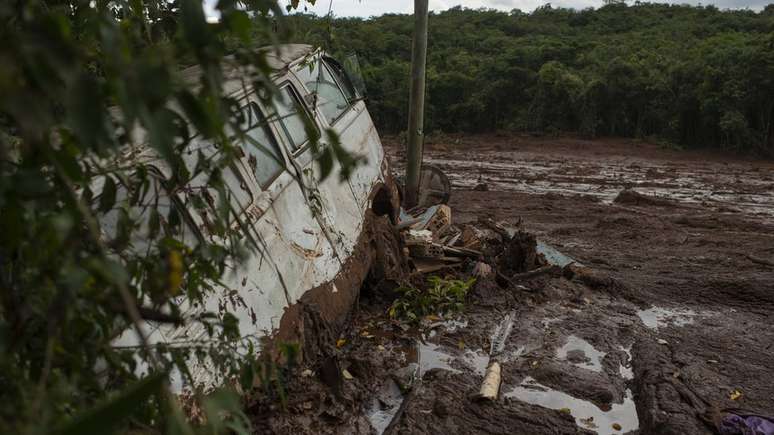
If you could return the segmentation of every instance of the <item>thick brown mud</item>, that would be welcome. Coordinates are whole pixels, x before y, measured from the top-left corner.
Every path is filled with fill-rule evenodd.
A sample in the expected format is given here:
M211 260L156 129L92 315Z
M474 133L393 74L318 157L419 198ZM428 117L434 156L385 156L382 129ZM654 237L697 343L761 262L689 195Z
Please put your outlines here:
M537 239L539 258L505 246L514 261L507 263L502 253L494 264L511 275L552 261L565 271L510 283L481 277L469 295L463 313L451 319L425 319L418 328L388 319L389 293L371 280L364 286L351 328L329 346L329 360L298 369L289 387L286 409L274 402L256 399L250 408L259 433L417 433L507 433L696 434L715 433L712 420L722 409L739 408L770 415L774 407L774 327L774 168L772 164L690 152L675 152L638 142L486 136L453 138L428 147L427 158L446 169L454 184L451 204L455 225L487 219L511 223ZM483 402L475 398L490 361L502 364L502 384L498 401ZM400 167L402 154L396 144L386 141L395 167ZM475 267L472 261L453 273L467 277ZM332 383L327 373L347 373Z

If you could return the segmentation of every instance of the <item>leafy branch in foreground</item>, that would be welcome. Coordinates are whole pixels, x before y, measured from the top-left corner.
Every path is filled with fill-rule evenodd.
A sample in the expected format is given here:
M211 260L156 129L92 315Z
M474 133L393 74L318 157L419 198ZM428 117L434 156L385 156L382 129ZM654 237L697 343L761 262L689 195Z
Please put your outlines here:
M261 243L244 235L227 180L238 151L234 142L246 117L242 102L223 92L224 68L236 69L266 105L277 93L265 51L255 47L274 44L286 36L283 12L275 0L219 1L220 21L208 23L199 0L157 0L122 2L103 0L32 0L0 3L0 245L0 433L47 433L55 428L83 433L83 428L136 428L179 433L194 433L168 390L170 379L194 388L194 398L206 413L204 432L244 431L249 425L232 390L222 389L205 396L188 367L193 361L205 362L226 381L239 379L255 363L256 347L241 336L235 316L224 307L212 313L198 309L217 288L225 272L249 255L261 255ZM152 324L197 322L203 326L202 338L173 344L150 344L140 323ZM183 203L207 218L203 225L195 225L177 211ZM202 72L191 79L180 72L188 65L197 65ZM346 156L333 155L348 169ZM332 168L329 154L320 165ZM149 367L150 373L138 372L140 365Z

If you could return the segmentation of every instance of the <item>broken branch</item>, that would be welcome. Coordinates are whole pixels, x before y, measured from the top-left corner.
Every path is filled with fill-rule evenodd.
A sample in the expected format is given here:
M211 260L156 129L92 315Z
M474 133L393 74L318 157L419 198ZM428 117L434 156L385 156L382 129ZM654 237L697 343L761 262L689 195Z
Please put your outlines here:
M509 281L513 281L528 280L539 276L548 274L549 275L560 276L562 273L562 268L556 265L547 265L528 272L516 274L511 277Z

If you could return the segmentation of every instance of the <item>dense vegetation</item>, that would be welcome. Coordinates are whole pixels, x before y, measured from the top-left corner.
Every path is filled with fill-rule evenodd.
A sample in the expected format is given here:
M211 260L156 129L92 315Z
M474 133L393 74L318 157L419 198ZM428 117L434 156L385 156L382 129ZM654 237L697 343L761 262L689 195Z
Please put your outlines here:
M0 434L105 434L131 427L143 433L196 434L251 433L234 385L246 392L259 383L282 399L282 382L272 361L256 359L254 342L244 340L235 317L225 305L212 312L196 309L215 291L224 273L249 255L261 255L261 244L243 228L225 180L237 151L234 144L246 140L244 103L224 94L224 68L237 69L267 105L276 91L264 51L254 49L283 39L287 34L277 0L219 1L220 23L208 23L199 0L28 0L0 2L0 177ZM149 340L153 324L195 322L203 332L168 345ZM206 361L225 380L222 390L205 391L197 385L189 367L194 360ZM185 402L195 419L191 425L170 391L170 374L193 389ZM206 227L195 227L178 212L181 203L208 218ZM196 80L182 77L181 67L195 63L202 69ZM330 170L334 157L328 147L319 153L322 171ZM124 158L143 144L146 158ZM291 363L293 346L280 346ZM326 132L331 148L339 149L334 135ZM117 337L126 337L122 346L114 346Z
M722 148L774 154L774 3L758 13L746 10L722 11L712 6L696 6L613 2L596 10L559 9L546 5L531 13L456 8L430 16L426 131L471 132L502 130L549 132L574 131L588 136L611 135L655 138L684 146ZM327 19L298 14L293 19L298 39L329 45L334 52L358 54L369 92L369 108L382 132L398 132L405 129L412 27L412 15L388 15L367 19L342 18L333 20L331 33Z

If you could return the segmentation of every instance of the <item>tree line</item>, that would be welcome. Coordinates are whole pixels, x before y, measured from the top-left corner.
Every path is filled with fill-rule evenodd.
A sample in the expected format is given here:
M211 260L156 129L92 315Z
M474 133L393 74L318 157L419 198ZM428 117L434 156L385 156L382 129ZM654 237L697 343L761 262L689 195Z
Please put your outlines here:
M707 147L774 155L774 3L757 12L749 10L720 10L713 6L701 6L612 2L600 8L579 10L552 7L549 3L530 13L456 7L430 16L426 131L460 132L525 131L545 133L576 132L588 137L617 136L650 138L684 147ZM297 40L321 45L340 55L357 54L368 91L370 112L382 133L396 133L406 129L413 16L391 14L369 18L327 18L297 13L290 18Z

